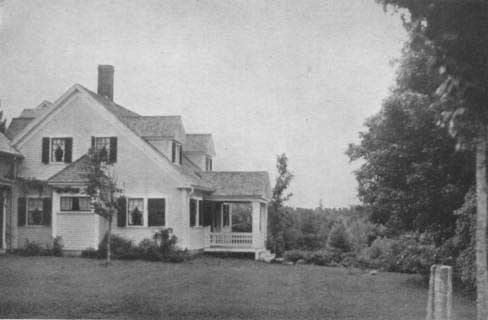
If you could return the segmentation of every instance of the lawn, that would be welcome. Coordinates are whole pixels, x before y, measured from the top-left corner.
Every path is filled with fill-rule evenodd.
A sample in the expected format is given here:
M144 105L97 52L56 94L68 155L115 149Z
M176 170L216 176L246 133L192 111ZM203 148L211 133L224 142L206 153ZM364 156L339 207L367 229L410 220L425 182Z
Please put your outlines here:
M391 273L380 273L371 276L365 272L309 265L288 266L261 263L250 260L203 257L179 264L136 261L115 261L109 268L102 266L101 261L77 258L31 257L1 256L0 261L0 317L19 318L144 318L195 319L406 319L425 319L427 289L422 286L417 276ZM475 318L474 303L457 295L454 299L455 320Z

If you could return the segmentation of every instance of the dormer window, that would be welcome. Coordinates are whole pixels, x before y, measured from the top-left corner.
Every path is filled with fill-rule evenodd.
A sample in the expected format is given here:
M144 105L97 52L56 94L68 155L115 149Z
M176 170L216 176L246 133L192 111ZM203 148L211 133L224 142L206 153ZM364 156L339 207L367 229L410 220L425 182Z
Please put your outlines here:
M212 158L210 156L206 156L206 171L212 171Z

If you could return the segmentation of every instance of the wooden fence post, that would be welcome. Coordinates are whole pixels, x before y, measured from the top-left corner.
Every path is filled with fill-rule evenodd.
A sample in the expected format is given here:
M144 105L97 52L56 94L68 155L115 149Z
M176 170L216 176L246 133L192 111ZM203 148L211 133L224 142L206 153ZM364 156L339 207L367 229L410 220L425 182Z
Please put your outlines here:
M452 320L452 267L441 265L432 265L431 270L429 284L429 288L427 308L427 315L426 320Z

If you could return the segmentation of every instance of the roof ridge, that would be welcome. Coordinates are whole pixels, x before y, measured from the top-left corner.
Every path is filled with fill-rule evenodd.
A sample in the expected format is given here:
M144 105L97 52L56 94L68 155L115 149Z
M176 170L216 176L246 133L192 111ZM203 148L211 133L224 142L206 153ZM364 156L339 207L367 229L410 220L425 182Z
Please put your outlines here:
M269 174L268 171L263 170L257 171L256 170L248 171L243 170L239 171L240 170L236 170L234 171L206 171L203 173L264 173Z
M124 118L159 118L157 117L166 118L180 118L183 116L179 115L136 115L132 116L121 116Z

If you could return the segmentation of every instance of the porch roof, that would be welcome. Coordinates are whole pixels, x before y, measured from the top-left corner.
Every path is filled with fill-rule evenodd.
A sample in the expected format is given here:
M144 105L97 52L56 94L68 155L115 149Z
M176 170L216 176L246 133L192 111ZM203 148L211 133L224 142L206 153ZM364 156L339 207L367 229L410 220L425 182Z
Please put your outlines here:
M208 198L223 199L232 199L255 198L267 200L271 199L271 192L269 176L268 172L255 172L233 171L228 172L202 172L202 178L207 184L211 186L214 191Z
M11 145L10 141L4 134L0 133L0 154L6 154L11 156L23 158L23 156L16 148Z
M89 155L85 154L77 160L66 167L48 179L48 184L83 184L88 181L87 176L89 172Z

